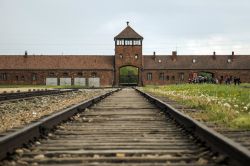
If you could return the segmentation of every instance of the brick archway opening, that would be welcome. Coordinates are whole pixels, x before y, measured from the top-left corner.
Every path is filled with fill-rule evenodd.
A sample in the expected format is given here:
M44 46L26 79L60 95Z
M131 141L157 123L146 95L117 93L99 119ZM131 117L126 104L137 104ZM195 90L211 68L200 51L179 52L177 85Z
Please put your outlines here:
M124 66L119 68L119 85L122 86L137 86L139 83L139 68L134 66Z

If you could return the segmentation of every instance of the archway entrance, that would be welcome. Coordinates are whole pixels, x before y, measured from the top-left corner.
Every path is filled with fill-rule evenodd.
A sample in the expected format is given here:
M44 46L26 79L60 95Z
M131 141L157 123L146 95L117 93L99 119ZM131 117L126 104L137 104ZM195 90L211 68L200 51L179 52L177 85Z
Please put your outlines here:
M214 73L206 71L200 71L198 72L193 72L189 74L189 82L192 83L215 83L214 74Z
M131 66L124 66L119 69L119 84L123 86L134 86L138 85L139 79L139 71L137 67Z

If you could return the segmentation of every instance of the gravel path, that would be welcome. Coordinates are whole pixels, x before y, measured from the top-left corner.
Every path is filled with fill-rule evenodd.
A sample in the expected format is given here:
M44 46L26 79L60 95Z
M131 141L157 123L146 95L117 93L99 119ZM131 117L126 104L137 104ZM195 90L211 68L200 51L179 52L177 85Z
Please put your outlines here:
M41 89L46 89L46 88L38 88L32 87L30 88L0 88L0 93L4 93L5 92L10 93L14 93L18 91L23 92L28 92L30 90L36 89L34 90ZM51 89L52 88L48 88L47 89Z
M75 92L71 92L58 95L46 96L34 97L33 99L29 100L20 100L16 102L11 102L1 103L0 106L0 133L8 130L14 127L19 127L26 124L32 122L30 121L36 120L42 117L43 116L56 112L62 109L81 102L85 100L89 99L95 96L103 94L112 89L90 89L88 90L82 90Z

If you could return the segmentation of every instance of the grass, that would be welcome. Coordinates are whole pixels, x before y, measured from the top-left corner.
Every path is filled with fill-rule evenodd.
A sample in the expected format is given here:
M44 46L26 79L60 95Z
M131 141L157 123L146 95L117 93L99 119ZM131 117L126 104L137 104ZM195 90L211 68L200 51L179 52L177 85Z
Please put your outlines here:
M204 111L197 113L196 117L197 116L205 121L211 121L232 128L246 129L250 129L250 88L243 88L242 86L228 85L201 84L200 84L182 84L178 85L156 86L149 86L143 87L143 90L163 96L165 96L178 102L189 106L193 108L204 110Z

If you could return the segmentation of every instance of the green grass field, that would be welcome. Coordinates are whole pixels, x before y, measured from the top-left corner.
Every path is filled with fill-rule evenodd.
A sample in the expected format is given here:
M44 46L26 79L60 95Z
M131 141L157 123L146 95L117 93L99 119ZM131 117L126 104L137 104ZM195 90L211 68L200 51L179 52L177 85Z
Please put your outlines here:
M206 121L211 121L231 128L250 129L250 88L249 84L244 84L240 86L230 85L225 85L203 84L181 84L179 85L155 86L149 86L143 87L143 90L163 96L165 96L178 102L189 106L195 108L205 110L199 113L198 112L198 117Z

